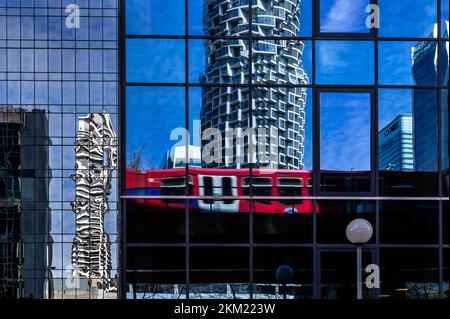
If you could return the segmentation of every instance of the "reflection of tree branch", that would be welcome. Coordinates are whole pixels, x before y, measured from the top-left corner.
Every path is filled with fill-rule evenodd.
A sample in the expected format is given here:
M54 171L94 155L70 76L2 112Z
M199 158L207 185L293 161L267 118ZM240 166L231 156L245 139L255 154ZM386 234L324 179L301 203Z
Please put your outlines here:
M146 145L146 143L144 143L139 149L133 148L131 152L130 158L127 164L128 167L132 169L139 170L141 170L143 167L143 155Z
M230 288L230 289L232 293L233 298L231 299L237 299L236 296L236 292L233 284L231 283L229 284Z
M176 299L180 299L180 298L183 294L185 289L185 285L184 284L179 292L178 297L177 295Z
M142 299L145 299L146 293L147 293L147 289L148 285L145 285L145 289L143 293Z

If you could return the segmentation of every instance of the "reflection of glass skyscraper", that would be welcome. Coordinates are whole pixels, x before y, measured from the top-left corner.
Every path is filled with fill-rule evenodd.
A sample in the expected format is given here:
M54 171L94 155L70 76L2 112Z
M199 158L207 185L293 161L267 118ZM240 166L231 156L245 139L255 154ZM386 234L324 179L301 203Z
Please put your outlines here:
M257 164L261 167L302 169L304 165L305 114L306 88L259 88L253 92L253 99L249 104L249 89L244 87L209 87L204 89L201 114L202 132L209 128L218 128L224 138L226 129L243 128L267 129L259 138L257 142L278 140L278 150L274 150L273 145L265 144L263 149L254 149L260 154L266 154L266 158L278 151L278 159L263 160L255 156L249 159L248 139L244 144L243 154L245 164L256 160ZM309 83L301 61L305 43L293 40L253 40L252 49L253 84L283 84L292 85ZM206 70L203 81L209 84L248 84L249 80L250 67L249 63L250 45L248 41L239 39L218 39L206 42ZM263 0L252 1L252 34L256 36L296 36L299 31L299 0L261 1ZM250 26L249 19L249 1L228 1L206 0L204 6L204 33L209 36L234 36L248 34ZM241 151L231 142L225 141L222 146L228 149L233 149L234 158L225 156L225 152L222 153L222 163L211 165L222 167L241 167L247 165L236 162L236 155ZM248 107L252 107L251 113Z
M434 171L438 169L438 127L437 123L438 115L438 91L429 89L415 89L413 95L413 113L415 168L418 171ZM441 84L448 82L448 66L449 50L448 43L441 46L441 52L437 52L438 48L436 41L423 41L417 43L411 50L412 65L415 84L424 86L429 85L437 85L437 78L438 59L441 58ZM430 38L437 38L438 28L436 24ZM449 153L447 144L443 149L443 154ZM446 34L448 34L448 20L446 23ZM444 95L441 103L447 103Z
M402 171L413 171L414 169L413 140L412 117L410 114L401 114L379 131L379 170Z
M49 143L48 132L48 120L44 112L39 110L29 111L19 108L0 106L0 298L43 298L52 296L52 275L51 268L52 240L50 234L49 183L51 176L48 172L49 159L48 148Z

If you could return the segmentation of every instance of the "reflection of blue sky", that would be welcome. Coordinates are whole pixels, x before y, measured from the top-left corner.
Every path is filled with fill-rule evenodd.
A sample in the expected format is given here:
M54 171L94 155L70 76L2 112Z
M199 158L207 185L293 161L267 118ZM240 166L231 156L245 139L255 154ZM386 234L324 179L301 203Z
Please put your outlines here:
M204 44L205 40L189 40L188 54L189 68L189 83L200 83L200 76L204 75L205 69L205 48Z
M320 124L321 128L320 145L320 149L321 169L330 170L366 170L370 169L370 94L366 93L322 93L320 96Z
M411 49L415 44L415 42L405 42L381 41L379 44L379 84L386 85L413 85L414 81L412 75L411 53Z
M379 0L378 3L380 15L380 26L379 35L382 37L427 37L431 32L431 26L437 22L437 1L431 0L403 0L399 1L385 0ZM321 0L321 32L355 32L364 33L368 31L365 25L365 21L368 14L364 11L370 0ZM443 19L448 19L448 0L443 0L441 6Z
M311 36L312 34L312 1L315 1L313 0L302 0L300 6L300 36Z
M384 0L378 0L378 4L380 8L380 26L379 35L383 37L428 37L432 31L433 24L437 22L437 10L436 1L428 0L404 0L400 1Z
M412 90L408 89L378 89L378 128L381 129L389 123L399 114L403 113L408 114L412 114Z
M184 6L185 0L126 0L126 26L128 34L142 34L165 35L180 35L184 34L184 15Z
M312 137L313 109L313 105L312 103L313 99L312 94L312 90L308 88L307 92L306 107L306 112L305 137L304 164L305 164L304 168L311 171L313 167L312 162Z
M441 0L441 16L442 36L444 36L445 30L444 32L445 25L445 21L449 21L449 0ZM448 33L447 35L447 39L449 37Z
M184 62L185 57L184 48L184 40L136 39L128 39L126 52L127 60L127 70L126 79L130 82L140 82L175 83L184 82L185 73Z
M204 1L202 1L188 0L189 4L188 11L188 21L189 19L188 26L188 30L189 34L194 35L202 35L204 34L202 21L203 21L203 5Z
M374 80L374 47L373 42L365 41L317 41L316 44L316 84L373 84Z
M148 167L159 168L161 162L164 157L166 150L176 143L176 141L170 141L171 130L180 127L185 127L185 89L182 87L128 87L126 92L127 104L127 111L126 150L128 157L133 150L139 150L143 144L145 145L144 152L144 164Z

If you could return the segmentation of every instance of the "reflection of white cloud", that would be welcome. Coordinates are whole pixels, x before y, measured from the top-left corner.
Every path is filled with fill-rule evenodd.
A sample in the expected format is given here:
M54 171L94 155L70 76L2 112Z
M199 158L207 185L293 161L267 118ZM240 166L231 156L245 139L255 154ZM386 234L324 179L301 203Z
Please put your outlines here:
M352 84L368 84L373 82L374 75L373 74L374 70L373 66L374 62L373 57L374 52L373 47L373 43L368 41L317 41L317 53L316 82L324 84L335 84L339 83Z
M319 53L320 73L334 73L339 70L341 70L349 65L350 61L347 59L343 58L347 49L344 44L339 43L335 42L322 42L319 47Z
M321 23L321 32L333 32L340 31L344 29L347 31L359 31L361 27L361 21L365 21L365 8L367 1L365 0L335 0L324 20L321 20L325 23Z

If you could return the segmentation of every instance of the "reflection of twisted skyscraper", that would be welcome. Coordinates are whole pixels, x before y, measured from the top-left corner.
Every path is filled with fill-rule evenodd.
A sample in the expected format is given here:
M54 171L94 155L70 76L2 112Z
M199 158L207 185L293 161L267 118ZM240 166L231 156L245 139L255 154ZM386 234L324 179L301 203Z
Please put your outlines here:
M117 167L117 148L115 144L116 135L113 130L111 120L108 114L92 114L79 119L79 127L75 146L76 160L76 172L72 177L76 184L76 198L71 207L76 215L76 235L74 239L72 255L72 262L77 276L85 277L93 280L103 282L103 288L109 285L111 266L110 245L108 235L104 233L104 215L109 211L108 198L110 192L112 171Z
M264 151L258 148L257 152L265 152L268 158L271 152L278 152L278 156L267 161L256 159L257 164L261 167L302 169L304 165L305 111L306 88L275 88L261 87L253 92L251 116L249 110L249 90L244 87L227 87L217 88L209 87L204 89L201 114L202 131L211 128L218 128L224 138L226 129L266 128L265 136L258 136L258 144L261 138L267 141L274 136L278 137L278 148L266 143ZM253 84L268 84L289 85L308 84L308 79L301 61L304 43L293 40L259 40L252 40ZM238 39L219 39L206 41L206 70L203 82L210 84L249 84L249 41ZM252 32L254 36L288 37L297 35L299 30L299 10L300 0L252 0ZM209 36L237 36L249 33L249 0L205 0L204 11L204 24L205 34ZM209 165L219 167L242 167L242 163L236 163L236 145L230 146L226 140L222 145L226 148L233 148L234 158L227 157L222 152L222 163ZM244 162L248 164L251 159L248 155L248 141L246 141L244 151Z

